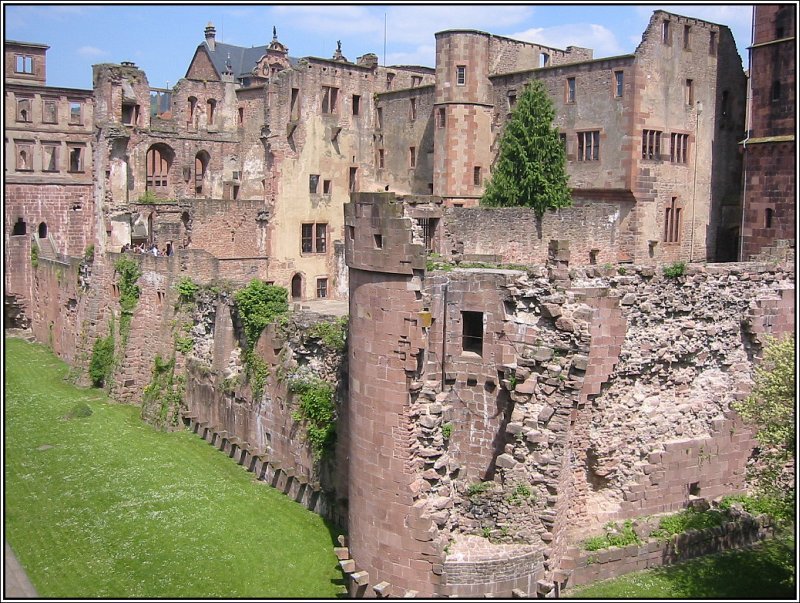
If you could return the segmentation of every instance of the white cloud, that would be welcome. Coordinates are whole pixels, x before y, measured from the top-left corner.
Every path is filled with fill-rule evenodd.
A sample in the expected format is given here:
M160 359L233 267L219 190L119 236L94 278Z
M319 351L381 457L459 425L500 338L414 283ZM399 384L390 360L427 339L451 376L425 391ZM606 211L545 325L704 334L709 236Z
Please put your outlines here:
M543 28L532 28L518 33L510 34L509 37L560 49L564 49L568 46L575 46L593 49L595 58L618 55L626 52L618 42L613 32L601 25L595 24L575 23Z
M110 52L91 46L83 46L77 49L77 54L83 57L90 58L96 58L100 57L109 56Z

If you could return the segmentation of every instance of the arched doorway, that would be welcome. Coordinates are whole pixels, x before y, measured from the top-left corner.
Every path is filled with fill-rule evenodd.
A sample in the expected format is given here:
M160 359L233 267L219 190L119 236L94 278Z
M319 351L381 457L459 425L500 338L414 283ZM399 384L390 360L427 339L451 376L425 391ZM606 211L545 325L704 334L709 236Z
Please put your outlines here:
M298 300L302 298L302 277L300 273L293 275L291 282L291 296L293 300Z
M38 238L42 239L47 238L47 226L45 222L41 222L38 227Z

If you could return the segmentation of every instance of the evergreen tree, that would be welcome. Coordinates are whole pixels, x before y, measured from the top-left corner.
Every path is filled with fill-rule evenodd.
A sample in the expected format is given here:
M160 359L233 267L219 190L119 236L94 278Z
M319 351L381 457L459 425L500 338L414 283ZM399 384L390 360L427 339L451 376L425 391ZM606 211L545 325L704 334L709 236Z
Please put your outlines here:
M481 205L499 207L518 206L531 207L540 218L547 209L571 206L571 197L565 165L565 152L557 130L553 125L555 113L552 103L542 83L537 81L527 83L505 128L500 144L500 149L491 177L481 201Z

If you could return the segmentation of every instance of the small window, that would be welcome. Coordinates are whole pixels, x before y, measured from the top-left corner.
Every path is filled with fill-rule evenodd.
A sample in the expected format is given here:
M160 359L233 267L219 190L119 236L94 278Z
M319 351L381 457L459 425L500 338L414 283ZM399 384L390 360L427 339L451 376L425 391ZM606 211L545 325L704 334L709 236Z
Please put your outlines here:
M483 349L483 312L462 311L461 315L462 321L462 351L482 355Z
M408 100L410 100L409 111L409 119L413 121L417 119L417 113L416 98L412 98Z
M84 172L83 148L81 147L71 147L69 150L69 172Z
M677 198L673 197L669 206L665 208L664 231L664 235L663 239L665 243L680 243L682 224L681 208L677 206Z
M516 91L509 91L507 95L508 112L512 112L516 106L517 100L517 96Z
M384 169L385 165L385 150L383 149L378 149L378 168L380 169Z
M318 191L319 175L315 174L311 174L309 177L309 192L312 194L316 194Z
M474 166L473 171L473 184L476 186L480 186L482 183L481 166Z
M411 76L411 87L416 87L421 85L422 81L422 77L420 76Z
M684 25L684 29L683 46L684 50L690 50L690 35L691 25Z
M323 86L322 89L322 113L327 114L331 114L335 113L337 109L338 89L333 87Z
M301 253L313 253L313 224L301 224Z
M578 161L595 161L599 160L599 131L591 131L587 132L580 132L577 134L578 142Z
M443 106L437 109L437 128L444 128L446 124L446 110Z
M690 106L694 104L694 94L693 79L687 79L685 85L686 95L685 93L686 99L686 104Z
M237 123L238 128L242 128L244 124L244 110L243 106L238 108Z
M53 124L57 123L57 104L55 100L43 100L43 112L42 119L43 123Z
M300 111L299 96L300 90L297 88L291 88L290 111L290 121L297 121L300 116Z
M16 55L16 59L15 70L16 73L33 74L33 57L26 55Z
M16 143L16 171L32 171L32 160L33 152L32 154L33 147L29 144L24 144Z
M349 167L348 190L350 192L357 192L357 167Z
M32 121L31 99L25 98L21 98L17 100L17 122L28 123Z
M323 180L323 194L328 195L330 195L332 190L332 181L330 180Z
M355 237L355 227L353 226L347 226L347 235L349 240L353 241Z
M543 67L548 67L550 63L550 55L544 52L540 54L540 67L545 68Z
M651 160L661 160L661 143L662 131L644 130L642 137L642 159Z
M58 171L58 145L42 145L42 170L46 172L54 172Z
M688 134L672 133L670 136L670 161L673 163L678 163L685 164L688 160Z
M357 117L360 113L360 98L362 98L358 95L353 95L352 98L352 115Z
M17 221L14 225L12 232L12 236L16 236L23 235L27 234L27 226L25 222L22 217L18 217Z
M416 148L414 147L410 147L409 152L409 167L411 168L415 168L416 166Z
M122 105L122 120L123 124L131 126L138 125L139 119L139 105L135 104L126 104L128 103Z
M212 99L207 100L207 124L210 126L214 125L215 120L215 116L216 100Z
M392 88L393 81L395 77L395 73L387 73L386 78L386 86L387 90L391 90Z
M187 99L188 101L189 114L188 116L187 123L190 127L194 127L195 123L197 104L197 98L192 96Z
M772 208L766 208L765 213L765 228L771 228L773 227L773 223L774 211Z
M570 77L572 78L567 78L566 85L566 103L574 103L576 100L576 86L575 77Z
M717 35L715 31L711 31L709 39L709 55L716 55L717 41Z
M315 253L325 253L327 249L327 223L315 224Z
M326 253L327 249L327 223L307 223L301 225L301 253Z
M456 68L456 83L458 86L462 86L466 84L466 65L458 65Z
M383 111L382 107L378 107L377 109L376 107L376 113L377 129L380 130L383 128Z
M624 76L624 71L614 71L615 85L615 94L614 92L616 98L620 98L623 96Z
M383 239L382 234L374 234L373 236L375 248L378 249L382 249L383 247Z
M70 102L70 115L69 124L74 125L82 125L82 103L78 102Z
M328 298L328 278L318 278L316 282L316 298Z
M781 81L775 80L772 85L771 90L771 101L774 102L780 101L782 94L782 90Z
M670 21L665 19L662 23L662 40L663 44L667 45L671 45L671 36Z

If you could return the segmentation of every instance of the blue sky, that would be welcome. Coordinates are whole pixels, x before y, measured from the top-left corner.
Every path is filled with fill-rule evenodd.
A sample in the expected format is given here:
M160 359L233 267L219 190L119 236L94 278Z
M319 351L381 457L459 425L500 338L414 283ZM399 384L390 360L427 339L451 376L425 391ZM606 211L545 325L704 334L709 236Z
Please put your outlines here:
M57 4L47 5L4 2L4 38L48 44L48 85L91 89L92 63L132 61L145 71L152 87L167 87L183 76L197 46L204 38L203 31L209 20L215 24L218 41L244 46L264 45L272 39L272 26L277 27L278 39L289 47L290 55L331 57L341 39L343 54L351 61L368 52L376 53L384 63L384 32L386 28L386 64L416 64L434 67L435 31L457 28L474 29L560 48L572 45L593 48L595 58L633 53L654 10L661 9L726 25L732 29L745 69L751 30L752 5L734 4L550 4L362 4L171 4Z

